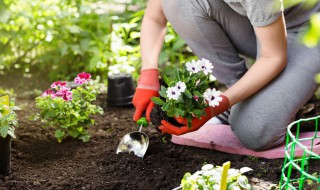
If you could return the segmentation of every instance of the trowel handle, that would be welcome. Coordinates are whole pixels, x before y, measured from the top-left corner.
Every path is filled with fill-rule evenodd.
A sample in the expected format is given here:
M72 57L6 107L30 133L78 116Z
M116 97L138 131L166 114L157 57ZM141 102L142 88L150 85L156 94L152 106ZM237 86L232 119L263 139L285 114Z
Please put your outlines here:
M139 120L137 120L137 124L140 126L147 127L148 126L148 122L145 116L146 116L146 113L144 112Z

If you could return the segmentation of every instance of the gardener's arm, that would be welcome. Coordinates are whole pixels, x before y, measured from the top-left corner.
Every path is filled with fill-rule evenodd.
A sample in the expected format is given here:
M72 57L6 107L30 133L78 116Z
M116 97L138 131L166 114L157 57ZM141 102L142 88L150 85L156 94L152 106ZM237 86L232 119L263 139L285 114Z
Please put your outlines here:
M256 62L241 79L228 89L220 96L221 100L218 106L213 107L209 106L205 111L207 114L200 119L194 117L190 128L184 126L179 128L164 120L161 122L162 124L159 128L164 133L179 135L197 130L212 117L221 114L233 105L249 97L261 89L279 74L285 68L287 60L286 32L283 15L281 16L274 22L267 26L254 28L256 35L261 47L260 55ZM185 119L181 118L176 118L179 123L186 125L187 123Z
M167 21L165 16L162 10L161 0L149 0L147 6L141 28L141 37L140 44L141 48L142 66L142 70L147 69L154 68L158 68L158 59L163 43L166 32L166 27Z
M230 106L231 106L243 100L252 95L261 89L279 74L285 68L287 61L287 50L286 31L284 21L284 17L280 16L276 21L269 25L262 27L256 27L254 28L256 35L261 47L260 55L256 62L247 72L241 79L223 93L229 100Z
M140 77L138 83L132 102L136 109L135 114L134 112L133 120L136 121L146 112L146 117L149 122L150 120L150 113L154 105L150 98L155 96L159 96L158 91L160 87L159 83L158 62L159 55L162 47L166 31L166 27L167 21L165 16L162 10L161 0L149 0L147 6L141 28L141 36L140 40L142 63L142 67Z

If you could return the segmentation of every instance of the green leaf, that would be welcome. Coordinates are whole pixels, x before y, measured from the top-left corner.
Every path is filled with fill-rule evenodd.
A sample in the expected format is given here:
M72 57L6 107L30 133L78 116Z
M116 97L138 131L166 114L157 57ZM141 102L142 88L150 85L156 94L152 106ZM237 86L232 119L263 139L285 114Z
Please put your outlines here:
M55 136L57 139L59 143L61 143L63 138L65 134L66 133L60 130L56 130L55 132Z
M79 136L80 132L78 130L74 129L70 129L69 131L68 129L69 134L74 138L77 138Z
M81 32L82 28L76 25L73 25L69 26L65 26L65 28L66 28L71 32L69 33L77 34Z
M163 77L164 82L169 86L170 84L170 80L165 74Z
M5 138L6 137L8 133L9 127L8 125L4 125L6 126L1 126L0 129L0 133L3 138Z
M316 74L315 79L317 83L320 83L320 74Z
M180 50L185 44L185 43L182 39L178 38L178 39L173 45L172 50L175 51Z
M162 106L162 110L166 112L170 110L169 107L169 103L166 104L165 104Z
M204 95L200 93L201 92L195 91L194 90L194 95L199 96L197 97L202 97Z
M186 100L186 107L187 109L191 107L192 103L192 100L188 98Z
M166 91L161 90L160 92L159 90L159 95L164 98L168 98L167 97Z
M205 112L203 110L197 109L193 109L192 112L193 113L197 116L199 116L203 114Z
M173 115L178 116L184 116L185 113L186 112L179 108L174 108L174 112L175 114Z
M159 105L163 105L166 103L158 97L154 97L150 99L156 104Z
M188 89L186 89L184 93L188 98L192 98L192 95Z
M90 137L87 133L86 135L82 135L78 138L80 139L84 142L88 142L90 139Z
M192 116L191 115L187 117L188 127L188 129L190 129L192 125L191 126L192 122Z
M56 114L54 110L52 109L48 110L48 112L44 115L44 119L52 118L52 117L56 116Z

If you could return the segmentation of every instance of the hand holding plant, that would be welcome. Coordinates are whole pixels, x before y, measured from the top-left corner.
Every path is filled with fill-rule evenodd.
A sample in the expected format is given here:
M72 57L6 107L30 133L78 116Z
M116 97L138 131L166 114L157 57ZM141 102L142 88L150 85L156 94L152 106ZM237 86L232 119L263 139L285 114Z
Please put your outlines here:
M94 120L90 119L90 115L99 113L102 114L104 109L91 103L96 99L97 90L94 84L90 79L92 75L84 72L79 74L74 80L78 86L74 89L71 90L67 85L67 83L59 81L52 84L50 89L46 90L43 94L35 99L37 107L41 110L40 113L41 121L47 126L53 126L57 128L55 132L55 136L60 143L64 137L68 135L80 139L84 142L89 141L90 137L87 130L90 125L94 124Z
M212 117L221 113L229 108L229 104L228 99L215 89L210 89L208 84L209 82L209 76L213 68L212 64L207 59L202 59L202 60L187 62L183 67L176 70L174 79L170 79L165 76L163 78L168 87L161 86L160 94L161 98L156 97L152 99L156 104L160 105L162 110L166 112L169 117L175 117L177 121L185 126L181 127L177 127L164 120L160 123L163 125L158 128L166 133L179 135L196 130Z

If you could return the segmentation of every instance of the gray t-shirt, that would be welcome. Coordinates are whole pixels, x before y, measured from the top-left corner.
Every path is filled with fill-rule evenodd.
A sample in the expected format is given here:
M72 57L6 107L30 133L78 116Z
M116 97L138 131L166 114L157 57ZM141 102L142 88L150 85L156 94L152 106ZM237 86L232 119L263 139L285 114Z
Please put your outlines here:
M289 4L284 5L283 0L224 0L232 9L238 13L243 16L247 16L253 26L258 27L265 26L270 24L276 20L281 14L283 12L285 17L287 30L288 29L296 30L307 23L309 19L311 14L315 13L320 11L320 1L317 1L313 6L307 6L307 2L303 2L298 4L293 4L289 5Z

